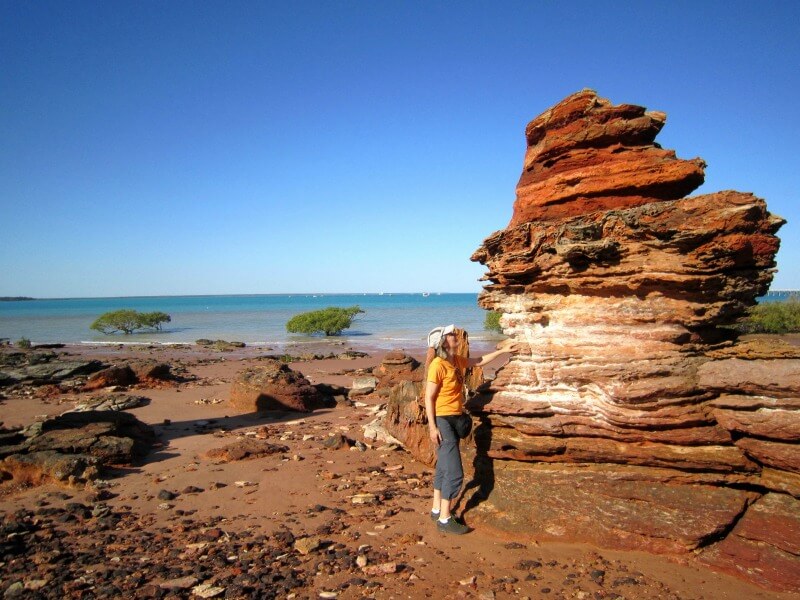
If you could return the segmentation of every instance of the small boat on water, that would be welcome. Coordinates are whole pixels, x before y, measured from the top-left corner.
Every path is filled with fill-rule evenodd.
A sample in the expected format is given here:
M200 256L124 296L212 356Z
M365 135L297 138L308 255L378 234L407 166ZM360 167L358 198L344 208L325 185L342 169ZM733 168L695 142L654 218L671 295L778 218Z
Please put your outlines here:
M423 297L427 297L431 295L430 294L429 292L423 292L422 295Z

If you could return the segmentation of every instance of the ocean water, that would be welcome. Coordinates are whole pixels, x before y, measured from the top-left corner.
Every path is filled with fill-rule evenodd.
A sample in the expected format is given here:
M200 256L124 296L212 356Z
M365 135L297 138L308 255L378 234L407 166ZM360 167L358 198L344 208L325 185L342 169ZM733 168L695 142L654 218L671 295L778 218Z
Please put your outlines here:
M355 346L361 344L384 349L423 347L428 331L437 326L453 323L468 330L471 340L492 343L503 337L483 330L485 311L477 306L477 294L432 294L428 296L417 294L329 294L194 296L52 299L0 302L0 337L15 341L25 336L34 343L148 343L167 344L193 342L200 338L233 340L276 348L291 344L320 341L321 336L287 334L285 323L295 314L331 306L343 307L358 305L366 312L357 316L352 326L337 338ZM146 312L161 311L171 315L172 321L164 326L162 331L145 331L129 335L106 335L89 329L93 320L105 312L125 308Z
M337 339L356 346L360 344L378 348L412 348L424 346L427 332L434 327L453 323L468 330L471 340L482 345L490 345L502 339L500 335L485 331L483 325L486 312L477 305L477 294L432 294L428 296L418 294L325 294L185 296L51 299L0 302L0 337L15 341L25 336L34 343L145 343L168 344L193 342L200 338L233 340L276 348L292 344L317 342L322 336L287 334L285 324L294 314L332 306L345 307L358 304L366 313L358 315L352 326ZM94 319L106 311L129 308L145 312L160 311L170 314L173 320L160 331L146 331L129 335L106 335L89 329ZM768 294L759 301L781 300L797 295L798 291L777 291Z

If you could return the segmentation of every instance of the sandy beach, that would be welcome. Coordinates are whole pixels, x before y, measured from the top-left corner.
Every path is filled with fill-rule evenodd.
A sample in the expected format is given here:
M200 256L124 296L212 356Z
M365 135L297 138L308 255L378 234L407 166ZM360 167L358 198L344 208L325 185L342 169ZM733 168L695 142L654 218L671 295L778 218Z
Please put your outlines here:
M112 590L140 597L192 597L204 583L209 597L252 597L255 590L278 597L399 598L445 597L450 598L790 598L789 594L771 593L682 559L631 552L610 551L585 545L511 542L479 529L459 538L438 533L428 516L432 470L416 462L403 449L364 440L362 426L371 421L382 400L377 394L308 413L240 413L227 403L235 373L264 359L264 348L219 352L195 347L69 346L55 351L80 359L98 358L109 363L146 358L166 362L185 376L185 382L129 391L149 398L148 404L128 410L158 433L156 447L138 464L106 473L99 484L81 489L52 484L28 487L5 482L0 500L6 519L27 513L37 520L44 540L60 539L57 552L72 557L68 563L58 563L44 542L38 559L22 568L12 560L1 568L3 589L21 580L29 597L50 597L60 587L59 597L100 597ZM293 362L290 366L313 382L351 387L354 378L379 364L384 352L324 344L304 352L326 355L352 349L369 354L355 359L322 359ZM24 426L68 410L91 393L47 394L41 390L7 395L0 403L0 420L6 428ZM263 439L286 449L260 458L224 461L208 457L207 452L246 439ZM366 444L333 450L321 444L332 431ZM115 518L114 527L102 528L91 511L100 504ZM363 494L371 495L372 502L358 503ZM422 347L410 352L421 359Z

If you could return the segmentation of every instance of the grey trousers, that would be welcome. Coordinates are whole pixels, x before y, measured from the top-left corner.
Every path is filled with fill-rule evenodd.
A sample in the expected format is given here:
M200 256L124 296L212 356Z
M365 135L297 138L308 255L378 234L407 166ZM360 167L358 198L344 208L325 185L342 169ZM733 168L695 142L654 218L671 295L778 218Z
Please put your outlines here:
M441 442L437 450L437 460L434 479L434 490L441 490L442 498L448 500L454 499L460 491L463 481L463 469L459 445L460 441L453 427L452 420L462 418L457 416L437 416L435 420L442 437Z

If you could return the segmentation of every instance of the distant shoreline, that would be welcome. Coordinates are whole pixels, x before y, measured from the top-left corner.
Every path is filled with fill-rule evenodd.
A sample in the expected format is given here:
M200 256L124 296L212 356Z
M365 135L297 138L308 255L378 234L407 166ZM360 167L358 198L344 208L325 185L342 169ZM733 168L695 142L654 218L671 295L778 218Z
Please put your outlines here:
M13 297L0 297L0 301L31 301L36 300L36 298L30 297L20 296L17 296Z
M31 300L45 300L49 301L62 300L105 300L128 299L171 298L234 297L238 298L247 297L290 297L299 296L308 297L367 296L402 296L479 295L481 290L469 292L427 292L423 291L405 292L283 292L261 293L230 293L208 294L166 294L162 295L156 294L109 296L66 296L37 298L20 296L16 297L0 297L0 300L12 301Z

